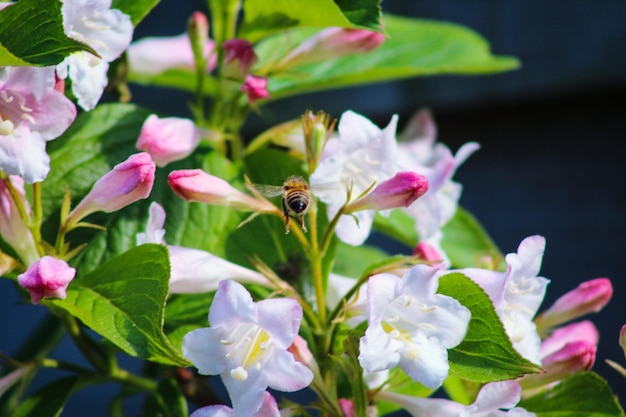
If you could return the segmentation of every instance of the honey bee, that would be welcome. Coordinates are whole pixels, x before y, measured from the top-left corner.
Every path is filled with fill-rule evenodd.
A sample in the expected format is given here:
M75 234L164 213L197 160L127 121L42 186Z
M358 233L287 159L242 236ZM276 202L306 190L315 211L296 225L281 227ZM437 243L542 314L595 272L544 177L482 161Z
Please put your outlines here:
M301 176L293 175L285 180L282 186L266 185L254 184L254 188L266 197L275 197L282 194L282 208L286 229L286 233L289 233L289 219L292 218L297 222L303 232L308 232L304 220L304 216L308 211L313 201L313 197L312 192L317 193L323 190L337 190L341 184L327 184L311 186Z

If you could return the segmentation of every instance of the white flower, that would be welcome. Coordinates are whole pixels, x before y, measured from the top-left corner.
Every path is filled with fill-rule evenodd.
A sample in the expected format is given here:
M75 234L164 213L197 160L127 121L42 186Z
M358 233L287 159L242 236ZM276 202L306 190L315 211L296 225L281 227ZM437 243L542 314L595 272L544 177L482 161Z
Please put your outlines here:
M353 112L349 111L342 114L338 127L339 136L330 139L326 145L318 166L310 178L310 183L314 185L341 182L347 186L352 186L352 197L356 198L374 183L384 181L395 175L398 171L396 167L396 153L397 147L395 134L398 116L393 116L388 126L382 130L366 118ZM342 216L337 225L336 232L339 239L351 245L361 245L369 235L375 214L375 210L364 210L352 214L357 218L358 223L350 216ZM320 195L319 198L326 203L329 218L333 217L345 203L345 194L339 193L333 193L329 195Z
M446 350L459 344L465 336L470 318L470 311L456 300L448 296L437 294L439 268L423 265L416 265L401 278L392 274L380 274L371 277L368 282L367 304L368 326L364 336L361 340L359 360L366 373L388 370L398 365L413 379L432 389L440 386L447 376L449 367Z

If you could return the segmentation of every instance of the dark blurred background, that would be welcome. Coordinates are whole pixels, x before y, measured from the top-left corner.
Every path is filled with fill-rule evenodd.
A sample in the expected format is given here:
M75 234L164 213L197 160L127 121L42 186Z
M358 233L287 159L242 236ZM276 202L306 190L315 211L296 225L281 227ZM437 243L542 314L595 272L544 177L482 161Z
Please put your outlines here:
M610 277L615 289L613 300L601 313L588 316L599 327L601 336L595 370L608 380L624 404L626 381L604 362L608 358L626 365L624 354L618 344L618 332L626 320L624 273L620 263L626 261L626 111L626 4L623 0L550 2L535 0L499 2L430 0L418 1L385 0L382 7L386 12L457 23L475 30L490 42L494 54L517 56L523 64L519 70L497 75L470 77L429 77L314 94L282 100L263 108L244 128L249 137L278 122L298 117L306 108L325 111L338 118L347 108L362 113L384 127L394 113L400 114L400 128L416 110L427 106L433 111L439 130L438 139L454 150L467 141L478 141L483 147L462 166L454 178L465 187L460 203L478 218L504 253L515 252L521 239L537 233L547 237L547 246L541 274L551 280L544 306L583 281L598 277ZM44 309L20 304L19 296L8 281L0 280L0 350L11 353L41 316ZM136 28L135 37L181 34L192 11L203 10L203 2L177 2L165 0ZM131 85L135 102L165 113L188 116L185 95ZM87 405L92 416L107 415L106 405L116 386L92 388L70 400L63 416L84 415ZM74 357L75 351L67 340L58 348L57 357ZM407 250L399 246L389 246L390 251ZM127 366L138 366L130 359Z

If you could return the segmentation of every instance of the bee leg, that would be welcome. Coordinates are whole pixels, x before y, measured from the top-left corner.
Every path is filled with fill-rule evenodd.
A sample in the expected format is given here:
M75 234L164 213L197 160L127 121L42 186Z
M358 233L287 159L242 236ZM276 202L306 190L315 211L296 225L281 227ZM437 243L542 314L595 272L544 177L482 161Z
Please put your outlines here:
M290 216L284 198L282 202L282 203L284 219L285 219L285 234L288 234L290 231L289 226Z
M302 231L305 233L307 232L307 230L306 226L304 222L304 217L300 215L298 218L299 225Z

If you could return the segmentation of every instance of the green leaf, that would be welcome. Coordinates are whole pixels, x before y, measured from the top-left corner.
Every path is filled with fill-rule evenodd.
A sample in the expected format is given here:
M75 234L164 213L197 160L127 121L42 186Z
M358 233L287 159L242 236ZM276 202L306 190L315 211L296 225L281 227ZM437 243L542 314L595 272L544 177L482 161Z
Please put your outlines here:
M61 308L81 320L84 324L110 341L131 356L171 365L186 366L187 362L171 344L162 331L170 268L167 247L149 244L137 247L104 263L97 269L87 275L77 276L68 288L66 300L50 301L55 306Z
M187 403L176 380L172 378L168 378L160 381L157 387L157 392L147 397L143 405L142 410L144 416L159 417L188 417Z
M358 2L348 1L318 0L314 2L303 0L276 0L269 2L262 0L245 0L244 5L244 20L239 37L244 37L250 40L255 40L269 33L296 27L316 27L320 28L332 26L343 27L362 27L374 30L379 30L379 0L362 0Z
M56 417L60 415L66 403L73 391L79 378L74 376L69 376L55 380L41 388L22 402L12 415L14 417Z
M483 383L517 378L530 373L536 373L542 371L539 367L521 356L513 347L509 338L494 309L492 302L480 287L461 273L450 273L441 277L439 283L439 293L453 297L470 310L471 318L466 336L461 344L449 351L450 374L466 380Z
M336 258L334 265L333 272L345 276L355 278L361 277L370 265L387 260L389 256L387 253L377 248L365 245L359 246L352 246L338 241L337 246Z
M85 51L96 54L91 47L67 37L63 29L63 19L61 13L61 0L21 0L0 11L0 66L27 65L52 66L62 62L64 58L74 52Z
M593 372L577 374L561 382L553 388L521 401L518 406L535 413L540 417L624 417L624 412L606 381Z
M381 46L366 53L356 53L339 58L295 67L286 72L277 73L270 76L268 87L273 99L309 92L419 76L450 74L486 74L507 71L518 67L518 61L511 57L492 55L489 50L489 44L480 36L468 28L449 23L406 18L385 14L384 25L389 36ZM272 63L277 62L284 55L316 31L308 29L294 29L265 39L254 47L259 57L259 67L271 73Z
M467 211L458 206L454 217L442 228L443 238L441 242L442 248L448 256L454 268L476 267L480 265L481 258L486 257L493 260L495 265L504 268L504 257L487 233L475 218Z
M378 231L403 243L410 248L414 248L418 242L418 235L416 230L415 221L410 215L403 211L399 210L392 210L388 216L383 216L378 213L377 212L374 221L374 228Z
M111 8L113 9L117 9L130 16L134 27L159 3L159 0L113 0Z
M164 330L174 347L180 349L182 345L182 340L185 334L195 329L208 326L208 314L210 306L214 297L214 293L202 293L198 294L176 294L171 297L166 306Z

